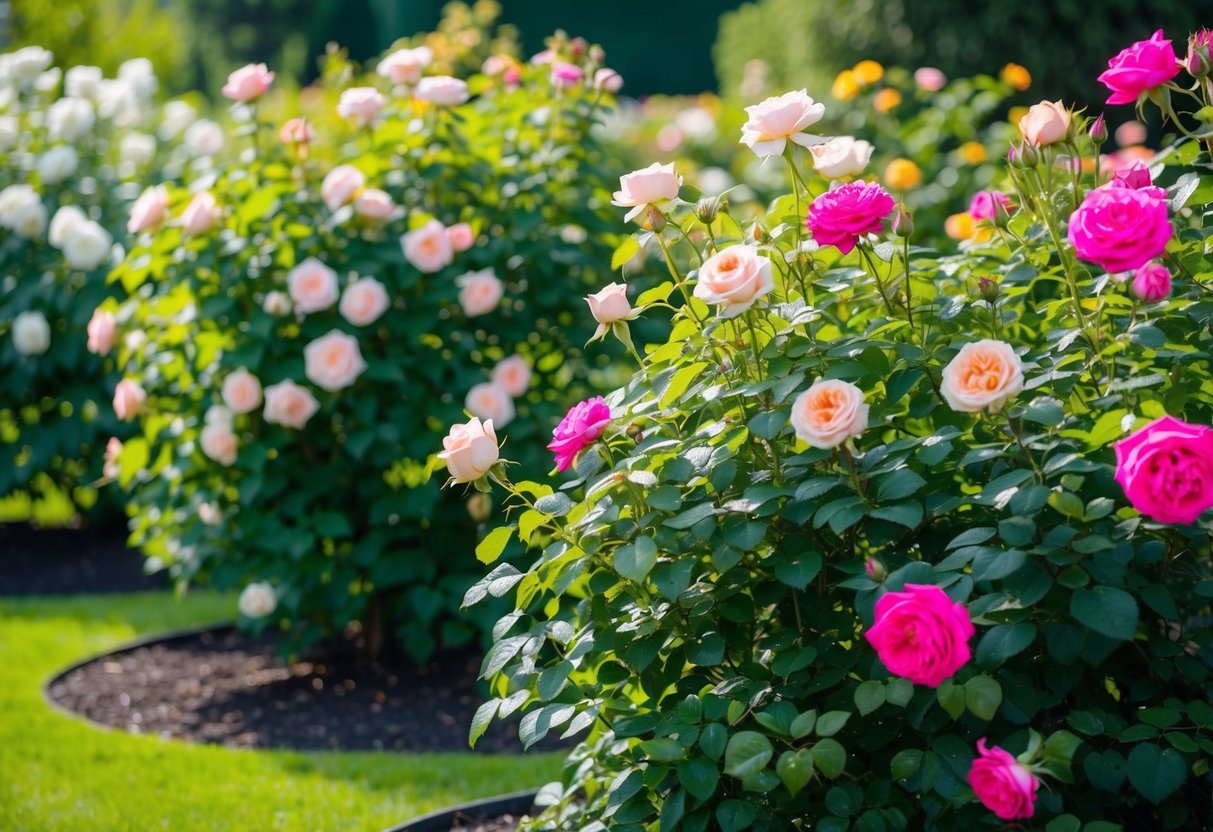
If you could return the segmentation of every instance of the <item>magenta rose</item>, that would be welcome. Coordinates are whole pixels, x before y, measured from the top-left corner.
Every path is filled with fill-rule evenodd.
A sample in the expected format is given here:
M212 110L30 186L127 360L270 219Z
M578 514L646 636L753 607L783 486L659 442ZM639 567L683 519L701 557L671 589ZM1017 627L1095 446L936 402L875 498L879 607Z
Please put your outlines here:
M1129 502L1142 514L1160 523L1177 524L1192 524L1208 508L1213 505L1213 428L1191 424L1167 415L1114 444L1117 462L1115 479L1122 487Z
M1168 269L1160 263L1152 261L1138 268L1134 274L1130 285L1130 289L1133 295L1144 302L1155 303L1163 300L1170 294L1172 286L1172 276Z
M809 208L806 225L813 237L820 246L835 245L842 254L850 253L862 235L879 233L883 227L883 222L896 207L894 199L876 182L853 181L823 194L816 199Z
M1171 40L1163 38L1163 32L1160 28L1149 40L1139 41L1126 48L1108 61L1109 68L1097 78L1113 93L1106 99L1106 104L1132 104L1141 95L1168 82L1179 73L1180 67Z
M984 737L977 742L978 758L973 761L967 779L977 798L1001 820L1027 819L1033 816L1039 780L1010 753L999 747L987 748Z
M1097 264L1110 273L1131 271L1163 253L1173 233L1166 204L1153 187L1138 189L1105 186L1089 192L1069 220L1068 237L1079 258Z
M976 633L967 610L962 604L952 602L943 590L933 585L905 584L904 591L887 593L879 598L875 606L875 624L865 632L865 636L889 671L916 684L937 687L969 661L972 655L967 641Z
M1008 197L1003 193L996 191L979 191L971 200L967 211L976 221L988 221L992 222L997 219L1000 213L1005 217L1010 215L1014 209Z
M595 442L603 433L611 421L611 410L600 395L579 403L571 409L553 432L553 440L547 445L548 449L554 452L557 470L562 473L572 465L578 453Z

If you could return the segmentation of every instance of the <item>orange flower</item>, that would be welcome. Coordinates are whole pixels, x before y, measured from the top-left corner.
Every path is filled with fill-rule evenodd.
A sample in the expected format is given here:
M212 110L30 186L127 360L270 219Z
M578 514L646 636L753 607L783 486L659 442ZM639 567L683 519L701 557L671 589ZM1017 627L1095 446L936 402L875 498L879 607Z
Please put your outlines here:
M913 161L903 158L897 158L888 163L884 171L883 178L887 186L895 190L909 190L921 184L922 180L922 173L920 169Z
M987 152L985 147L981 143L974 141L969 141L960 146L958 153L962 160L966 163L972 165L977 165L987 161Z
M900 92L892 88L884 88L878 92L873 101L873 106L878 112L885 113L889 112L900 104L902 99Z
M841 101L849 100L857 95L860 88L860 84L853 71L849 70L843 70L836 78L833 84L831 92L834 98Z
M865 85L872 84L880 80L884 74L884 69L881 64L873 60L863 60L856 64L851 71L860 83Z
M952 239L963 241L971 238L976 230L976 222L972 216L966 212L961 212L948 217L945 222L945 232Z
M961 412L997 411L1007 400L1022 390L1024 381L1021 360L1009 343L988 339L965 345L944 369L940 391L951 409Z
M1030 73L1025 67L1015 63L1008 63L1002 69L1000 75L1001 80L1009 85L1014 89L1021 92L1026 90L1031 86L1032 80Z

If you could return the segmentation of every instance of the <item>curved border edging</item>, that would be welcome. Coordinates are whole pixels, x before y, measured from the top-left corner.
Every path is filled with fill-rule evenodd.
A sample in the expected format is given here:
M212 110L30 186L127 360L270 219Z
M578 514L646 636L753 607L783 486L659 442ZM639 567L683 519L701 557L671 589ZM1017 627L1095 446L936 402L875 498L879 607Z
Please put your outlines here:
M534 790L487 798L425 815L392 827L383 832L450 832L453 823L461 817L476 816L491 818L509 814L525 814L533 808L538 791Z

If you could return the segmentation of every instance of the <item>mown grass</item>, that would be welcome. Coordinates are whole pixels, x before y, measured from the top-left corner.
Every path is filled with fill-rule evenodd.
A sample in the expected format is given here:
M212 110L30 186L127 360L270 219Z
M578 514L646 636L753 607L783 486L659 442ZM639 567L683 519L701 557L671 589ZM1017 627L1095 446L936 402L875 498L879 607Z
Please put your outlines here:
M557 776L559 755L495 756L464 754L422 754L250 751L195 745L101 729L51 708L43 699L42 684L64 665L142 634L222 621L233 617L235 602L232 596L198 592L178 602L166 593L70 598L0 599L0 830L7 832L198 830L307 830L381 830L418 815L473 798L531 788Z

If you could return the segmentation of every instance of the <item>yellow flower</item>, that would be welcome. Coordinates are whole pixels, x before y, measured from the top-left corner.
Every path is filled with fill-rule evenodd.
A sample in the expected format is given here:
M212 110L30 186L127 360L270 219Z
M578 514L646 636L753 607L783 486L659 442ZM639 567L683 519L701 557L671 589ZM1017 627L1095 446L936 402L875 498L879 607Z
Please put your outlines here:
M1008 112L1008 122L1017 126L1022 118L1027 115L1029 108L1022 106L1014 106Z
M986 148L981 143L974 141L969 141L960 146L958 152L962 160L966 163L972 165L977 165L987 161L987 155Z
M1025 91L1031 86L1032 80L1030 73L1026 68L1018 64L1012 63L1008 63L1002 69L1000 75L1001 80L1009 85L1017 91Z
M945 232L950 238L961 241L969 239L973 236L976 230L976 221L968 212L961 212L948 217L945 222Z
M903 158L897 158L888 163L884 171L883 178L887 186L895 190L909 190L922 183L922 174L920 169L913 161Z
M902 98L901 94L896 89L890 88L884 88L878 92L874 99L873 104L874 108L879 112L886 113L898 106L901 102Z
M850 70L843 70L836 78L833 84L831 92L834 98L838 100L843 101L853 98L859 91L860 85L854 73Z
M881 64L873 60L863 60L856 64L851 71L857 80L864 85L872 84L878 81L883 77L884 69Z

